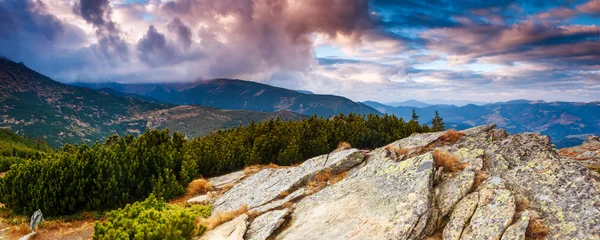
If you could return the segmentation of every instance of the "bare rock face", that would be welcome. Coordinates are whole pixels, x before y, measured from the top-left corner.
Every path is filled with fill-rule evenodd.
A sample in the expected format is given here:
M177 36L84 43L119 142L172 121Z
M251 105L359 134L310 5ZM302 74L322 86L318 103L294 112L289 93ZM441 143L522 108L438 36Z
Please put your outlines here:
M245 236L245 240L266 240L284 223L285 219L284 218L291 212L287 208L282 210L275 210L261 215L254 219L250 226L248 231Z
M561 156L571 159L576 162L590 168L600 169L600 137L596 136L588 136L582 145L569 148L560 149L558 152Z
M242 214L234 219L221 225L214 229L204 234L199 240L244 240L243 237L247 229L248 225L248 215Z
M278 198L281 193L288 192L294 188L304 183L309 179L322 171L339 172L347 171L354 166L359 164L363 161L364 157L357 149L349 149L313 158L296 167L277 169L265 169L249 177L235 186L221 197L214 203L214 212L221 212L237 210L245 204L249 208L254 208L265 204Z
M366 166L342 181L323 190L305 198L296 205L291 222L286 230L279 234L275 239L418 239L424 228L430 212L429 208L432 197L432 188L433 160L432 155L428 153L414 157L398 163L385 158L385 153L381 152L372 156Z
M478 191L479 197L477 207L467 226L463 231L460 239L474 239L472 240L482 239L499 240L512 221L515 213L515 200L510 191L506 189L500 184L490 184ZM500 178L493 178L489 181L502 181Z
M444 132L413 135L372 151L344 150L313 158L296 167L263 170L242 180L215 202L214 211L229 211L247 205L252 214L250 227L243 235L248 239L424 239L440 233L444 240L477 239L510 240L526 238L529 224L534 220L547 231L533 234L546 239L600 239L600 185L597 181L599 175L580 164L574 157L598 156L587 152L596 146L595 138L588 139L585 151L570 153L574 156L559 155L548 137L533 133L509 135L503 130L497 130L494 125L485 125L462 131L457 141L448 140ZM438 165L432 154L435 149L449 152L467 167L463 171L452 172ZM347 176L339 181L330 181L316 189L306 182L325 171ZM204 239L226 239L209 237Z
M525 239L525 236L527 228L529 224L530 218L529 211L525 211L520 214L520 215L517 222L507 228L502 237L501 240L520 240Z

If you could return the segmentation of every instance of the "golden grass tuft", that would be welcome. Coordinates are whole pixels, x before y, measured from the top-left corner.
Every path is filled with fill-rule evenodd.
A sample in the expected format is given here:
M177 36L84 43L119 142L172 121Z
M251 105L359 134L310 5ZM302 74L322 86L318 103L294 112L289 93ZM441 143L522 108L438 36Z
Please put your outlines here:
M247 205L243 205L238 209L234 211L216 213L207 218L197 218L197 225L201 225L205 227L206 227L206 231L209 231L213 229L226 222L230 221L235 218L243 214L248 213L248 209Z
M457 130L451 129L447 131L446 132L446 133L441 136L440 139L442 142L449 143L455 143L461 138L464 136L464 133L459 132L455 131Z
M22 223L15 226L13 226L9 229L9 233L12 235L25 235L30 233L31 231L29 227L29 224L25 223Z
M209 182L205 179L196 179L189 184L186 190L186 194L188 195L192 195L205 194L208 190L212 188L212 183Z
M256 173L264 169L268 168L277 169L282 168L282 167L272 163L271 163L267 165L262 165L258 164L247 166L243 169L244 173L246 176L255 174Z
M291 192L285 191L284 191L279 194L279 198L283 198L287 197L290 193Z
M344 172L337 174L333 174L330 170L326 170L320 172L310 181L306 184L306 188L308 193L310 194L314 193L327 186L330 185L334 184L342 180L348 176L348 172Z
M464 169L466 166L465 164L461 163L458 157L448 152L439 150L440 149L436 149L433 154L435 164L439 167L443 167L447 170L451 172L458 172Z
M517 212L522 212L529 208L530 204L530 201L526 198L522 196L520 196L516 198L516 208Z
M341 142L336 149L348 149L352 148L352 144L351 146L350 143L346 142Z
M545 239L548 234L549 234L550 230L545 224L543 220L538 218L539 217L532 217L526 230L525 234L527 239Z
M407 157L409 157L409 153L410 149L406 148L400 148L389 145L385 147L385 149L388 153L387 157L391 157L391 152L395 153L396 159L397 160L399 161Z
M487 179L490 177L484 172L482 171L477 171L475 176L475 180L472 189L478 189L476 188Z

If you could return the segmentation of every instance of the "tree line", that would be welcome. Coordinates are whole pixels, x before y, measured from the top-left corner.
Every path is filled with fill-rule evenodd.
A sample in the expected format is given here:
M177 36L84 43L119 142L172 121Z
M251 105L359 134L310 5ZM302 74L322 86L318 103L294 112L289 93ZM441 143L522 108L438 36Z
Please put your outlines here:
M39 208L47 215L63 215L85 210L100 210L117 208L136 201L146 199L150 194L168 200L183 194L186 187L194 178L214 176L242 169L249 165L274 163L280 165L298 164L309 158L327 153L335 149L340 142L347 142L358 148L375 148L416 133L428 132L441 129L439 125L430 127L419 123L416 114L407 122L394 116L364 115L351 114L335 116L327 119L313 116L303 120L286 122L276 119L225 130L220 130L203 137L188 140L180 133L171 134L168 130L147 130L137 138L132 135L110 137L103 143L96 143L90 146L66 144L60 151L41 154L38 159L32 159L14 164L0 181L0 202L17 213L30 214Z

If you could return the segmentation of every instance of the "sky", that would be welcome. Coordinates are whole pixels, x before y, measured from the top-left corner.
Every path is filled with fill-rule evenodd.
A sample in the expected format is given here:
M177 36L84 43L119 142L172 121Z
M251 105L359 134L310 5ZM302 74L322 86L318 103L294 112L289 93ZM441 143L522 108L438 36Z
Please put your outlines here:
M249 80L286 88L311 91L316 93L341 95L357 101L369 100L391 102L412 99L460 99L489 102L523 99L554 101L600 101L600 0L287 0L0 0L0 55L25 64L35 70L63 82L113 82L130 83L161 82L185 82L219 78L231 78Z

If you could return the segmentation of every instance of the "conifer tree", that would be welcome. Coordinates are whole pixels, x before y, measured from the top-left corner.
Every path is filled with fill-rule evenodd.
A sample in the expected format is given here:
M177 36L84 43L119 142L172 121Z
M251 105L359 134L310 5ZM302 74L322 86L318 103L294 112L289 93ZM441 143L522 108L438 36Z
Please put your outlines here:
M435 132L444 131L445 129L445 123L443 122L443 118L441 117L440 116L437 110L435 112L435 116L432 120L432 128L431 130Z

